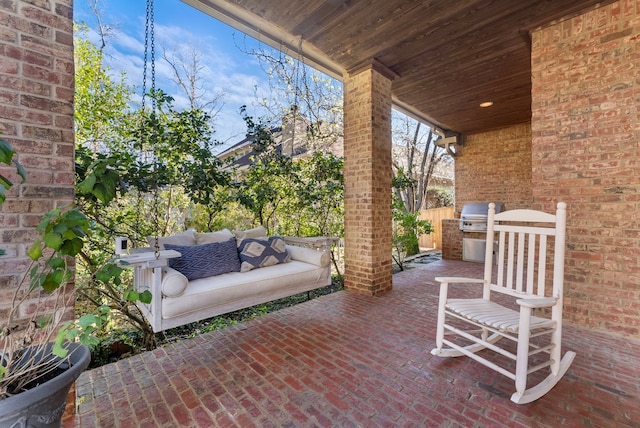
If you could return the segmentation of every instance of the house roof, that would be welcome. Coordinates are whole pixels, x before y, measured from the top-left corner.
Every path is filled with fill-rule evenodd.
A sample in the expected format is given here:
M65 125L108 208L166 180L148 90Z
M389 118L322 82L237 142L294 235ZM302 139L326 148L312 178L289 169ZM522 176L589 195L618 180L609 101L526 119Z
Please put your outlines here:
M531 121L531 30L581 13L614 0L441 0L419 1L391 0L300 0L291 3L278 0L182 0L189 4L272 46L296 56L303 55L307 63L339 79L373 62L393 77L392 90L395 106L415 117L445 129L468 134ZM492 100L493 106L480 109L479 103Z
M233 158L233 165L240 168L246 167L252 163L251 157L255 155L256 153L253 147L255 140L253 137L247 137L216 156L221 159ZM269 130L276 144L273 149L278 153L281 153L283 144L282 137L282 127L276 127ZM308 147L305 145L293 145L291 156L296 157L302 156L309 151Z
M255 138L251 136L245 138L237 143L231 146L217 155L221 159L225 159L242 151L246 148L247 150L254 144ZM282 128L280 127L275 127L268 130L273 136L281 134Z

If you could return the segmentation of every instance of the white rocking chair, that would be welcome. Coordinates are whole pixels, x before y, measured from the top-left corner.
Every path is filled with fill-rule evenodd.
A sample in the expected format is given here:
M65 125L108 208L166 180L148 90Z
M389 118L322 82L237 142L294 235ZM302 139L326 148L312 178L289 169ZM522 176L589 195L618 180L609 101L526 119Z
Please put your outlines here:
M436 348L431 351L433 355L447 357L468 356L494 370L514 380L516 392L510 397L512 401L519 404L532 402L549 392L565 373L575 357L575 352L568 351L561 360L566 204L560 201L555 215L533 210L513 210L495 214L495 204L489 204L485 260L484 279L476 279L452 277L438 277L440 288L436 341ZM448 299L448 287L450 283L483 284L482 298ZM536 385L527 389L527 376L536 371L550 366L550 374ZM505 360L498 356L491 361L477 352L486 348L515 361L515 371L509 361L499 364L497 360ZM515 300L514 310L506 306L491 299L492 293L509 296ZM516 354L512 353L513 345L503 348L495 345L503 337L516 342ZM547 237L553 237L554 243L553 253L547 250ZM451 334L460 336L452 341L447 338ZM552 272L547 272L546 265L553 266ZM541 362L538 353L546 358ZM497 243L497 251L494 258L494 249Z

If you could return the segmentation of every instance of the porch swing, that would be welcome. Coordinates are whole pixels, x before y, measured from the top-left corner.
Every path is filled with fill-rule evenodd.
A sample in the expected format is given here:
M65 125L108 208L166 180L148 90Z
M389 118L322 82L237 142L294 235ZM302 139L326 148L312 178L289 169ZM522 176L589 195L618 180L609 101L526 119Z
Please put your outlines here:
M154 184L153 189L155 236L149 239L151 247L128 251L125 245L118 245L122 240L116 242L116 253L121 257L116 261L120 266L134 269L134 290L141 295L147 291L151 293L151 302L136 301L136 304L155 332L161 331L286 297L331 285L331 265L330 248L314 249L296 245L289 245L279 236L267 237L263 227L234 233L226 229L217 232L199 233L191 230L169 237L159 237L158 211L159 201L157 169L154 163ZM148 55L151 61L151 92L155 94L154 0L147 0L146 9L145 47L142 108L145 109L147 62ZM150 140L154 151L157 132L152 131ZM155 98L152 102L152 116L157 108ZM141 129L140 142L142 146L145 139Z

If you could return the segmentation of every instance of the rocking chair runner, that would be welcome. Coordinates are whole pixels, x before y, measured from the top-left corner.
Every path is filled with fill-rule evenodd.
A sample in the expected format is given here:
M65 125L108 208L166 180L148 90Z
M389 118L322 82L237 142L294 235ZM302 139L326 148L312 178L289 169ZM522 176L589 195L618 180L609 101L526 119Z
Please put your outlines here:
M453 277L436 277L440 285L436 342L436 348L431 351L433 355L447 357L468 356L515 381L516 391L510 399L519 404L531 402L545 395L563 376L575 357L575 352L568 351L561 360L565 236L566 218L566 204L560 201L555 215L533 210L513 210L495 214L495 204L489 204L486 245L484 279L476 279ZM448 287L449 283L482 284L483 288L482 298L464 299L448 299ZM486 348L515 361L515 371L511 364L501 365L477 353ZM538 384L527 390L527 376L531 373L550 366L550 374ZM519 310L511 309L492 300L492 292L513 297ZM516 342L516 354L495 344L503 338ZM554 237L553 253L547 251L547 237ZM494 258L494 240L498 234L497 251ZM543 343L530 339L549 336ZM549 354L541 363L538 354ZM450 335L460 336L453 340L446 339ZM550 275L546 269L548 265L553 267ZM546 283L551 277L551 287Z

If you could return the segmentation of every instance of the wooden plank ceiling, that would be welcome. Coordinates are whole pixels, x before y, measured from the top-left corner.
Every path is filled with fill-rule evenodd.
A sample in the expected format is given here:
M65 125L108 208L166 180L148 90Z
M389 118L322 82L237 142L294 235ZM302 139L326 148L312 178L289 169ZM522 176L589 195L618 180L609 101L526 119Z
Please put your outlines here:
M407 111L444 129L466 134L489 130L529 121L531 116L530 30L579 14L611 1L581 0L428 0L420 1L386 0L182 0L247 33L261 38L272 46L288 50L291 55L303 51L309 62L339 78L343 73L368 63L375 59L398 75L392 85L394 101ZM483 101L493 101L493 106L486 108L478 107Z

